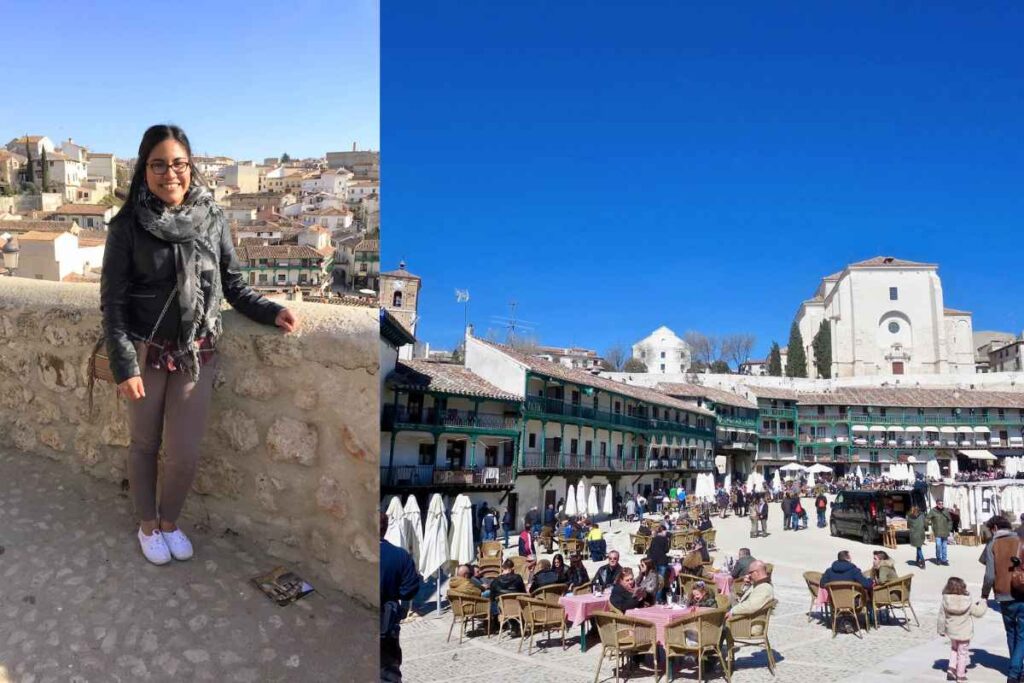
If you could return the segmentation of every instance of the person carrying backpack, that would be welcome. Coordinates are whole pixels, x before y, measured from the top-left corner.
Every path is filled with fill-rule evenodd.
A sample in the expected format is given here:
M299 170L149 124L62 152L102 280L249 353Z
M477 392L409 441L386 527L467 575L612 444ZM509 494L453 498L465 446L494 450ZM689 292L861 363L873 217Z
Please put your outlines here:
M823 492L819 492L815 500L815 507L817 514L817 524L818 528L822 528L826 526L826 522L825 518L827 506L827 500Z

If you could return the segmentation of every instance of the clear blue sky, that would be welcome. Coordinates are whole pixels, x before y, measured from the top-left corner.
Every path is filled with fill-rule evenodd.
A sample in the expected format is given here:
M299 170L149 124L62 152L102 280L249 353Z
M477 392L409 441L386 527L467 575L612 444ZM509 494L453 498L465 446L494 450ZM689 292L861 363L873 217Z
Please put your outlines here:
M484 331L513 297L543 343L585 345L604 351L611 343L636 341L661 324L711 333L753 332L762 357L773 338L784 345L799 302L812 295L821 277L857 260L883 254L939 264L947 306L974 311L974 328L1020 332L1024 325L1024 239L1020 238L1024 207L1024 5L1010 2L970 3L905 2L793 3L567 2L384 3L382 19L382 123L386 170L384 268L394 268L401 257L424 281L419 336L439 347L451 347L461 335L463 312L452 291L457 287L471 290L470 319Z
M5 67L0 88L0 146L21 133L43 134L58 142L69 137L93 150L134 157L143 132L151 124L170 121L184 127L196 151L257 160L287 152L293 157L318 156L328 151L348 150L354 141L362 148L379 149L379 9L376 0L299 0L277 3L176 1L171 4L104 0L98 3L0 0L0 19Z

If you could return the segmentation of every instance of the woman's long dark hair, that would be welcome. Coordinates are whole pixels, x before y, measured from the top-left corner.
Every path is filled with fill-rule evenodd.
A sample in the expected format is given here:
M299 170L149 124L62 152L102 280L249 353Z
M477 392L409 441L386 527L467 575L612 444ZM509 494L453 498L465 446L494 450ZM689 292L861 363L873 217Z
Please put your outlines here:
M158 124L149 127L145 132L140 143L134 170L125 202L111 222L123 220L131 220L134 216L134 208L140 193L146 182L146 171L148 158L156 146L169 139L174 140L182 145L185 149L189 159L190 173L190 187L196 184L205 184L204 180L193 162L190 142L185 132L178 126L171 124Z

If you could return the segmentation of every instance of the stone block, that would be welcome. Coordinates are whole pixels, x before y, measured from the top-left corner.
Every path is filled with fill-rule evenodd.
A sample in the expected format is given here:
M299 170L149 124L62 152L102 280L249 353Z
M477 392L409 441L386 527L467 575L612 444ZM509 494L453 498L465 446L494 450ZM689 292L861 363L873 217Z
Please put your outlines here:
M221 415L218 425L218 430L226 439L231 448L235 451L244 453L254 448L260 444L260 437L256 421L243 411L238 409L227 409Z
M26 418L17 418L10 431L13 444L19 450L25 452L32 452L37 444L37 438L35 430L28 422Z
M60 433L55 427L49 426L43 428L39 434L39 441L53 450L63 452L66 446L65 442Z
M301 410L312 410L316 408L319 398L318 392L314 389L306 387L299 387L294 394L294 405Z
M269 335L256 337L255 344L257 356L263 363L275 367L293 367L299 364L302 358L302 346L299 338L293 335L286 336L282 335L268 334Z
M315 497L318 508L331 515L340 518L346 517L348 510L348 494L335 479L321 475Z
M45 387L57 392L63 392L74 390L78 385L78 377L75 364L59 356L49 353L41 353L38 358L38 368L40 380Z
M311 466L315 463L317 455L318 435L315 426L306 423L295 419L282 417L277 419L269 429L267 437L267 445L272 460L280 462L290 462L306 466Z
M234 384L234 391L237 395L262 401L272 398L277 394L278 387L271 373L250 368L239 371Z

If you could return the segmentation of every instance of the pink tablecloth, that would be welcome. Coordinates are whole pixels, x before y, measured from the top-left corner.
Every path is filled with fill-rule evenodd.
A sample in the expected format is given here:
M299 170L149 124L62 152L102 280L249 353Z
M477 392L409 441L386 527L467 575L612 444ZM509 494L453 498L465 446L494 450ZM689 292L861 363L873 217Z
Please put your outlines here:
M608 610L610 602L610 590L604 594L594 595L589 593L578 595L564 595L559 598L559 604L564 608L567 619L573 627L581 624L588 620L593 613Z
M713 574L713 579L720 593L727 595L731 595L733 584L733 577L727 572L721 572Z
M630 610L626 613L628 616L652 622L656 628L656 640L663 645L665 638L665 628L668 623L681 617L691 615L701 611L711 611L710 608L687 607L683 608L677 607L671 608L662 604L649 607Z

